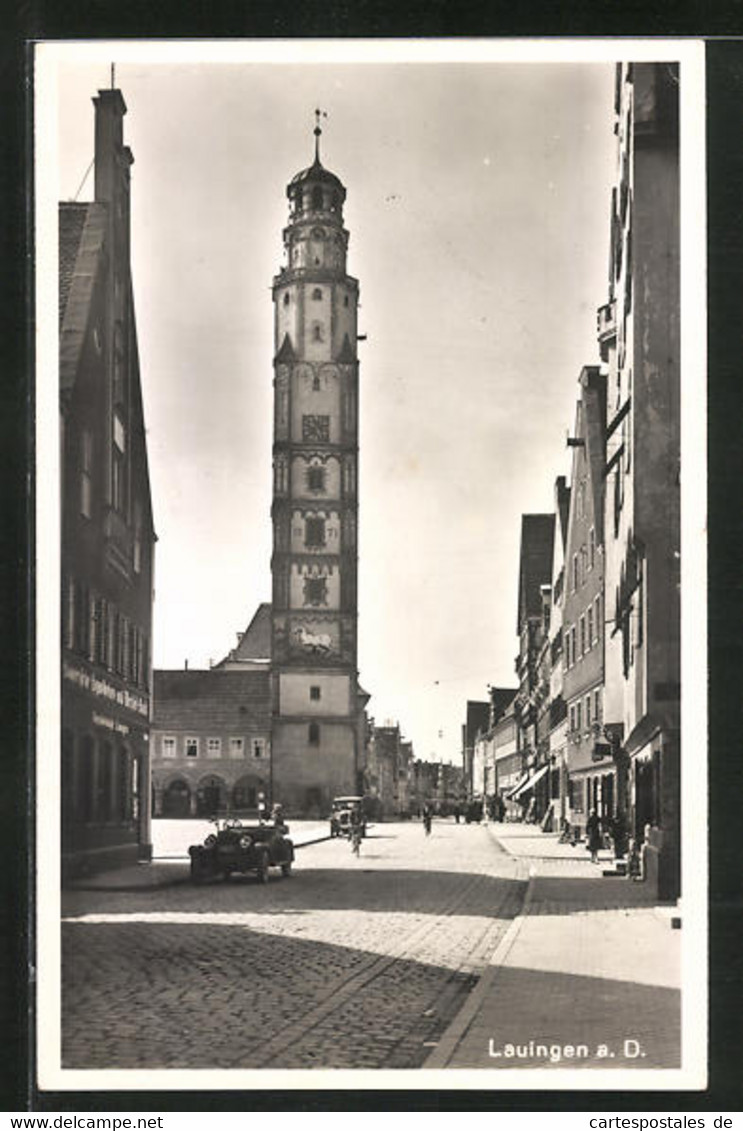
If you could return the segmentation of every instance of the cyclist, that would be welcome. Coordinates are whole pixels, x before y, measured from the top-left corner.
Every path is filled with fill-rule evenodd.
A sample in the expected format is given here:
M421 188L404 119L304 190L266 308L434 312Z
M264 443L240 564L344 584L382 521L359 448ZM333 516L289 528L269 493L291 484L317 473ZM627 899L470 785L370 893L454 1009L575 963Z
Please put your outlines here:
M353 809L351 813L351 821L350 836L352 852L358 856L360 853L360 849L362 837L361 815L358 809Z

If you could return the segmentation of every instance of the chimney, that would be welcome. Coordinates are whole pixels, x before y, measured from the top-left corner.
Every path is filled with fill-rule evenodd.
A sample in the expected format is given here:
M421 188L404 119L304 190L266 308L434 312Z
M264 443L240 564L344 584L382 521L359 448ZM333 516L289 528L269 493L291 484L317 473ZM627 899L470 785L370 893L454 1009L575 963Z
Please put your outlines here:
M187 671L188 671L189 663L188 659L185 659L184 662L184 670Z

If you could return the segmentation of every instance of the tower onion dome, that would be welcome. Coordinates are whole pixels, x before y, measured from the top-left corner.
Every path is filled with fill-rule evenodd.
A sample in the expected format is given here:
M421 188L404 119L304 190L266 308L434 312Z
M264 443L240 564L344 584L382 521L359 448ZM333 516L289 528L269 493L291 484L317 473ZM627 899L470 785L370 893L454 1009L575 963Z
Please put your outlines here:
M322 132L319 126L320 111L316 111L317 124L314 131L315 139L315 158L312 165L296 174L287 186L286 193L290 202L291 216L294 219L313 213L330 213L340 218L343 203L346 197L346 190L339 178L321 164L319 150L319 140Z

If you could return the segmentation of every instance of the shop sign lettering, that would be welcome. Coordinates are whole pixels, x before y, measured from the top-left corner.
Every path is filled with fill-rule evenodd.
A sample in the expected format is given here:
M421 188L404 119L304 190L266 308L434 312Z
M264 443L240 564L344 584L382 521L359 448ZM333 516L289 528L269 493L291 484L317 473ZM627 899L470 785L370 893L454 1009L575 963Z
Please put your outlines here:
M103 678L95 676L72 664L65 662L62 669L63 678L96 696L138 713L146 718L148 714L148 707L147 700L141 696L132 693L125 689L118 688Z
M95 725L102 726L123 735L128 735L130 730L129 726L108 716L101 715L97 712L93 712L92 716L92 720Z

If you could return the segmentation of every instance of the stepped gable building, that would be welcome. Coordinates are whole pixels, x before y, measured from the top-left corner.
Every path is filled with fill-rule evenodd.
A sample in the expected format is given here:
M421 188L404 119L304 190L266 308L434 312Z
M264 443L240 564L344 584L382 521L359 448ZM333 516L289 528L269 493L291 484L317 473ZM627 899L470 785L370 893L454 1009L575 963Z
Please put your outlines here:
M239 634L237 646L221 661L208 670L155 670L154 679L152 734L152 813L158 817L208 816L257 810L260 799L268 805L271 795L270 604L261 604L246 631Z
M68 876L136 861L151 854L149 811L149 742L154 534L130 263L130 168L134 159L123 141L124 99L119 89L108 89L95 98L94 201L87 203L62 203L59 209L59 273L61 512L61 716L62 874Z
M604 468L606 460L606 378L596 366L583 368L579 380L581 395L577 405L574 436L568 441L573 451L571 501L566 548L562 614L564 639L563 660L563 689L568 715L568 802L571 824L583 831L590 811L594 808L607 827L617 808L617 789L612 752L603 735L604 657L604 562L603 558L604 524Z
M272 281L275 312L272 604L272 739L274 796L289 812L326 813L333 795L360 793L363 783L364 707L369 697L359 689L357 666L358 379L357 344L358 282L345 271L348 237L342 217L346 191L339 178L322 165L319 152L320 128L316 126L314 163L296 175L287 187L289 222L283 233L287 262Z
M612 195L610 282L608 301L598 312L598 336L602 359L608 363L605 528L605 582L607 619L605 729L611 736L620 777L626 778L632 835L646 846L647 870L663 898L674 898L680 892L680 471L679 190L678 67L669 63L619 64L616 74L617 179Z

